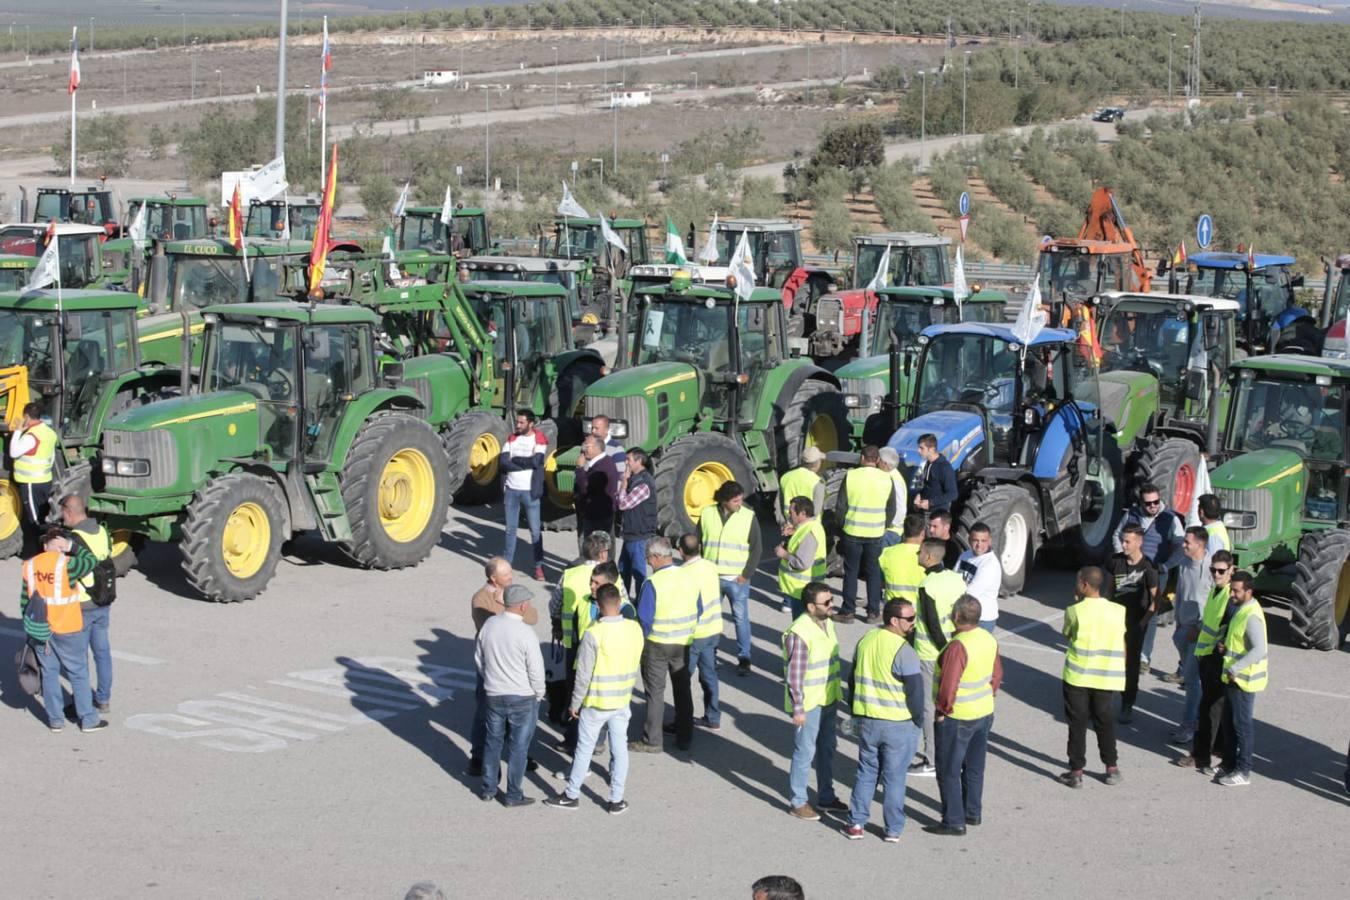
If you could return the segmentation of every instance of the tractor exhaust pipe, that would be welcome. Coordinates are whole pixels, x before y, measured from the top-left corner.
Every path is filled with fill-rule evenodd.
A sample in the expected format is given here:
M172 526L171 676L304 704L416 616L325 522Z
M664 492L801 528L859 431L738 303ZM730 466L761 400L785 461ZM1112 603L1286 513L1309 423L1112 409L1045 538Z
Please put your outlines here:
M1218 376L1211 378L1211 386L1208 401L1209 414L1205 445L1207 455L1211 458L1215 457L1219 450L1219 409L1221 394L1221 384Z
M890 425L890 433L894 434L898 429L900 424L900 407L901 403L900 390L902 367L900 341L893 332L890 339L889 360L890 396L888 400L891 408L889 413Z
M191 386L192 355L191 321L189 313L186 308L179 311L182 323L181 346L180 395L185 397L189 395Z

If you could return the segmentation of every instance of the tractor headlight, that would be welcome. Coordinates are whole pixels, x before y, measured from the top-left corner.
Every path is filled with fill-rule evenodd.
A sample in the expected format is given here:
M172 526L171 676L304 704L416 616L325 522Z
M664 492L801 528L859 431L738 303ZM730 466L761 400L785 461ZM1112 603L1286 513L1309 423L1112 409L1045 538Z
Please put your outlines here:
M150 475L150 464L148 460L142 459L125 459L103 458L101 462L102 472L106 475L112 475L126 477L146 477Z
M628 435L629 431L626 422L622 420L611 420L609 430L609 436L616 439L625 439Z
M1227 528L1240 529L1253 529L1258 525L1257 513L1246 511L1226 512L1222 518L1223 523Z
M843 401L845 406L849 408L858 408L864 406L864 396L857 394L843 394Z

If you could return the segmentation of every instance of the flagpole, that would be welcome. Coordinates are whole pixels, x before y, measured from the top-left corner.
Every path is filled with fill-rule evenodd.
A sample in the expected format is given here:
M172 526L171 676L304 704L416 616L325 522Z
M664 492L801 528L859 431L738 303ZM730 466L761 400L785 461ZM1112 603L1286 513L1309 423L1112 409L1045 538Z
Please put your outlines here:
M69 176L72 187L76 179L76 148L77 144L76 135L76 92L71 92L70 98L71 100L71 138L70 169Z
M327 95L327 56L321 62L321 78L323 82L323 100L320 105L321 109L321 186L326 186L327 159L326 154L326 113L328 100ZM329 52L328 45L328 35L327 18L325 15L323 24L324 32L324 49L325 53Z

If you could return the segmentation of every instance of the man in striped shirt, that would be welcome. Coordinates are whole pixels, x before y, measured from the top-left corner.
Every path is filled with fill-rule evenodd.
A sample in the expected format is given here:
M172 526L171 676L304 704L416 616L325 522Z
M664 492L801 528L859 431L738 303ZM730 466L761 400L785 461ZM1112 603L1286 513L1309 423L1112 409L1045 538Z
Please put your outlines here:
M633 449L626 454L623 472L614 502L622 515L621 531L623 542L619 563L621 577L630 597L640 597L647 573L646 560L646 542L658 535L657 506L654 481L649 470L650 463L647 454L640 449Z

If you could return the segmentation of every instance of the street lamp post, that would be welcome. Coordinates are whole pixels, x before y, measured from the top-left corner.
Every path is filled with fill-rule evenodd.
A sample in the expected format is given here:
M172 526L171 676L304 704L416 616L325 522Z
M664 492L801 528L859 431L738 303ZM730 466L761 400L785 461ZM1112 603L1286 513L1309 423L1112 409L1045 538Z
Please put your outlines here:
M303 86L306 96L306 145L307 155L312 154L311 126L312 122L312 96L310 93L311 88L310 84L306 83Z
M921 147L920 156L922 161L926 140L926 79L928 72L925 70L921 70Z
M197 54L196 52L197 42L194 37L190 51L191 63L191 80L190 99L195 100L195 86L197 59Z
M554 46L553 49L555 56L553 101L553 107L555 116L558 110L558 79L559 51L557 46Z
M967 134L967 96L968 66L971 51L967 50L964 55L963 62L962 99L962 117L961 132L963 137Z
M485 97L485 177L485 191L489 191L490 177L490 86L483 85Z
M613 135L613 154L612 173L617 173L618 165L618 148L619 144L618 139L619 132L618 127L618 119L619 103L612 103Z
M1189 74L1191 70L1191 58L1190 54L1191 48L1191 44L1184 44L1183 49L1187 56L1187 76L1184 80L1183 84L1184 92L1184 96L1189 100L1191 93L1191 87Z
M95 50L95 17L91 15L89 19L90 25L90 32L89 53L92 55Z
M1173 42L1175 37L1175 33L1169 33L1168 54L1168 64L1167 93L1169 104L1173 98Z

